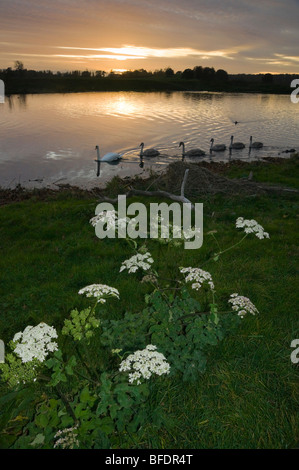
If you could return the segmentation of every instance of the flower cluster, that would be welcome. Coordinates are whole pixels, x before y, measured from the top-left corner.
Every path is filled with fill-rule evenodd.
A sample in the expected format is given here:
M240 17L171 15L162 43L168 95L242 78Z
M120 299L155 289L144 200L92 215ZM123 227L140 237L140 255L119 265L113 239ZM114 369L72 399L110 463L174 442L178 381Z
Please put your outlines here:
M204 282L207 282L209 285L211 290L214 291L214 285L211 274L199 268L196 268L188 267L186 268L180 268L180 272L184 274L188 273L185 277L185 282L193 282L191 287L193 288L191 289L199 290Z
M232 304L232 309L237 312L238 315L242 318L248 313L254 315L257 313L259 313L257 309L249 299L236 293L235 293L230 296L231 298L227 301Z
M117 212L114 210L110 211L103 211L98 214L94 217L90 219L90 222L94 228L97 224L99 222L107 223L107 229L108 229L115 226L115 222L117 218Z
M144 253L146 254L137 253L139 254L133 256L127 260L124 261L121 266L120 271L121 272L126 269L127 269L129 273L133 273L137 271L140 268L146 271L150 269L151 265L154 261L151 256L152 255L148 252Z
M198 236L200 232L200 228L191 227L193 228L184 229L179 225L170 223L169 221L159 215L155 215L157 216L151 218L150 238L158 240L161 244L169 244L179 248L182 244L186 241Z
M13 339L13 343L16 345L14 351L22 360L24 363L32 361L33 359L37 359L38 361L43 362L47 356L49 352L53 352L57 350L58 346L56 342L51 342L58 337L56 329L44 323L41 323L35 327L27 326L23 332L16 333Z
M130 222L130 218L126 217L127 218L118 218L118 214L116 210L106 211L106 210L99 213L99 214L94 217L90 219L90 222L94 228L100 222L107 225L106 229L108 230L113 229L119 230L121 228L125 228L128 222Z
M37 359L33 359L32 361L24 363L19 357L12 353L8 353L5 357L5 363L0 363L1 379L7 382L9 387L12 388L16 387L20 384L23 384L35 382L39 367L39 362Z
M157 347L153 345L147 345L145 349L136 351L121 362L120 366L119 371L123 372L128 371L132 371L129 375L129 383L136 381L137 385L141 384L140 378L149 379L152 374L156 374L160 376L164 374L169 374L170 370L170 366L167 362L164 355L156 351Z
M253 219L249 220L250 219L244 219L243 217L239 217L236 221L236 228L244 228L244 231L246 234L253 233L260 239L269 238L269 233L265 232L264 228Z
M97 302L100 303L105 303L107 297L117 297L119 300L119 291L115 288L102 284L92 284L81 289L78 293L81 294L85 294L87 298L88 297L93 297L97 298Z
M60 438L54 443L54 448L59 447L63 449L72 449L75 447L73 446L79 447L79 442L77 438L77 430L78 426L73 426L75 427L66 428L62 430L60 430L55 434L54 439Z
M93 329L100 327L100 320L97 319L94 314L94 309L88 308L79 312L77 309L72 310L70 314L70 319L65 319L64 323L64 327L62 329L62 334L72 336L75 340L79 341L85 338L88 340L94 335Z
M147 274L149 275L146 275L142 278L141 283L145 283L149 282L153 284L156 284L158 279L157 278L156 276L152 274Z
M201 233L201 229L198 227L192 227L183 231L184 239L187 240L191 239L195 236L196 238Z

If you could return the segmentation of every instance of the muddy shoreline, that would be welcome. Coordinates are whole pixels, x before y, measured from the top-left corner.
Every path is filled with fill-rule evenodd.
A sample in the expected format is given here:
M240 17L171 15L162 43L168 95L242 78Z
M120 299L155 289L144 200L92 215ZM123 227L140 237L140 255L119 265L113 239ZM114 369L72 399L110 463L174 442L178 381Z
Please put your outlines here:
M151 186L162 177L166 178L172 175L178 170L182 171L190 165L195 169L203 169L207 170L209 174L214 174L216 179L221 177L226 179L225 174L232 168L246 168L250 165L251 168L269 165L269 163L277 165L284 165L288 158L274 157L265 157L258 161L245 162L241 160L235 160L231 162L208 162L204 161L195 163L187 163L179 162L171 164L160 173L153 172L140 178L140 175L122 177L114 176L104 187L99 187L95 186L89 189L74 185L68 184L57 184L55 188L42 187L26 188L19 184L14 188L6 188L0 187L0 206L31 199L41 201L57 197L57 195L64 195L68 197L85 198L93 198L97 199L102 196L112 195L117 188L121 193L131 186L137 186L141 189L146 189L150 184ZM296 154L291 154L289 158L298 158L298 153ZM232 182L241 180L238 179L231 179ZM245 179L250 180L250 174ZM217 192L217 187L214 191Z

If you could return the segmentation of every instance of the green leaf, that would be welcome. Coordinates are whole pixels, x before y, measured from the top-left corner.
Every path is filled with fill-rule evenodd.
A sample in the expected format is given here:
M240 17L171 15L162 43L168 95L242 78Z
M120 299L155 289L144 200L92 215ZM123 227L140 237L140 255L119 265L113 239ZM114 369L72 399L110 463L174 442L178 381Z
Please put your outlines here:
M92 405L96 399L96 398L90 395L90 392L88 387L86 387L81 391L80 398L80 402L88 404L92 406Z
M45 439L45 436L42 434L40 432L30 444L32 446L40 445L44 443Z
M90 414L90 410L86 409L86 405L82 403L79 403L75 408L74 413L77 419L81 418L81 419L86 417Z
M109 407L110 415L113 420L117 417L117 414L119 409L119 405L116 403L113 404Z
M113 421L110 417L106 417L102 419L101 419L99 427L100 430L109 435L110 434L113 432L114 432L114 425Z
M41 428L45 428L48 424L49 420L48 421L48 416L45 414L41 414L43 413L39 414L35 417L35 422L37 426Z

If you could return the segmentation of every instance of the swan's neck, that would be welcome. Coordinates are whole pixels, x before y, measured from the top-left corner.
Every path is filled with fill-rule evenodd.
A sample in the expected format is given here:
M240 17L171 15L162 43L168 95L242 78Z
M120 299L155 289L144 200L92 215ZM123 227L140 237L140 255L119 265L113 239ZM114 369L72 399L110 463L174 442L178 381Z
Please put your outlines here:
M140 148L141 146L140 154L141 158L143 156L143 152L144 144L141 144Z
M99 148L95 149L97 150L97 160L100 161L100 153Z
M214 142L212 139L211 142L210 149L212 149Z
M186 155L185 154L185 144L184 143L180 144L182 145L182 156Z

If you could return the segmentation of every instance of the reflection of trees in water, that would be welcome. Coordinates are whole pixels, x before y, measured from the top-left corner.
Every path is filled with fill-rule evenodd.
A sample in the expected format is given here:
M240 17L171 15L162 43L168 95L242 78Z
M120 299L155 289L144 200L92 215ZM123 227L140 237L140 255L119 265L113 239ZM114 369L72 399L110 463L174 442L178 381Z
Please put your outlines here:
M7 98L7 102L10 110L12 110L14 107L14 99L13 95L9 95L5 98Z
M188 100L197 101L211 101L218 98L223 99L224 96L221 94L213 93L193 92L184 92L183 95L184 99Z
M15 106L16 102L18 104L19 108L24 109L28 108L27 107L27 95L25 94L21 94L19 95L7 95L6 98L8 105L10 110L13 110Z
M20 108L25 108L23 109L27 108L27 95L25 94L21 94L18 96L19 104Z
M261 95L261 97L260 98L262 103L265 104L269 102L271 98L271 96L269 95Z
M162 93L164 94L163 95L168 99L172 98L174 92L172 91L166 91Z

